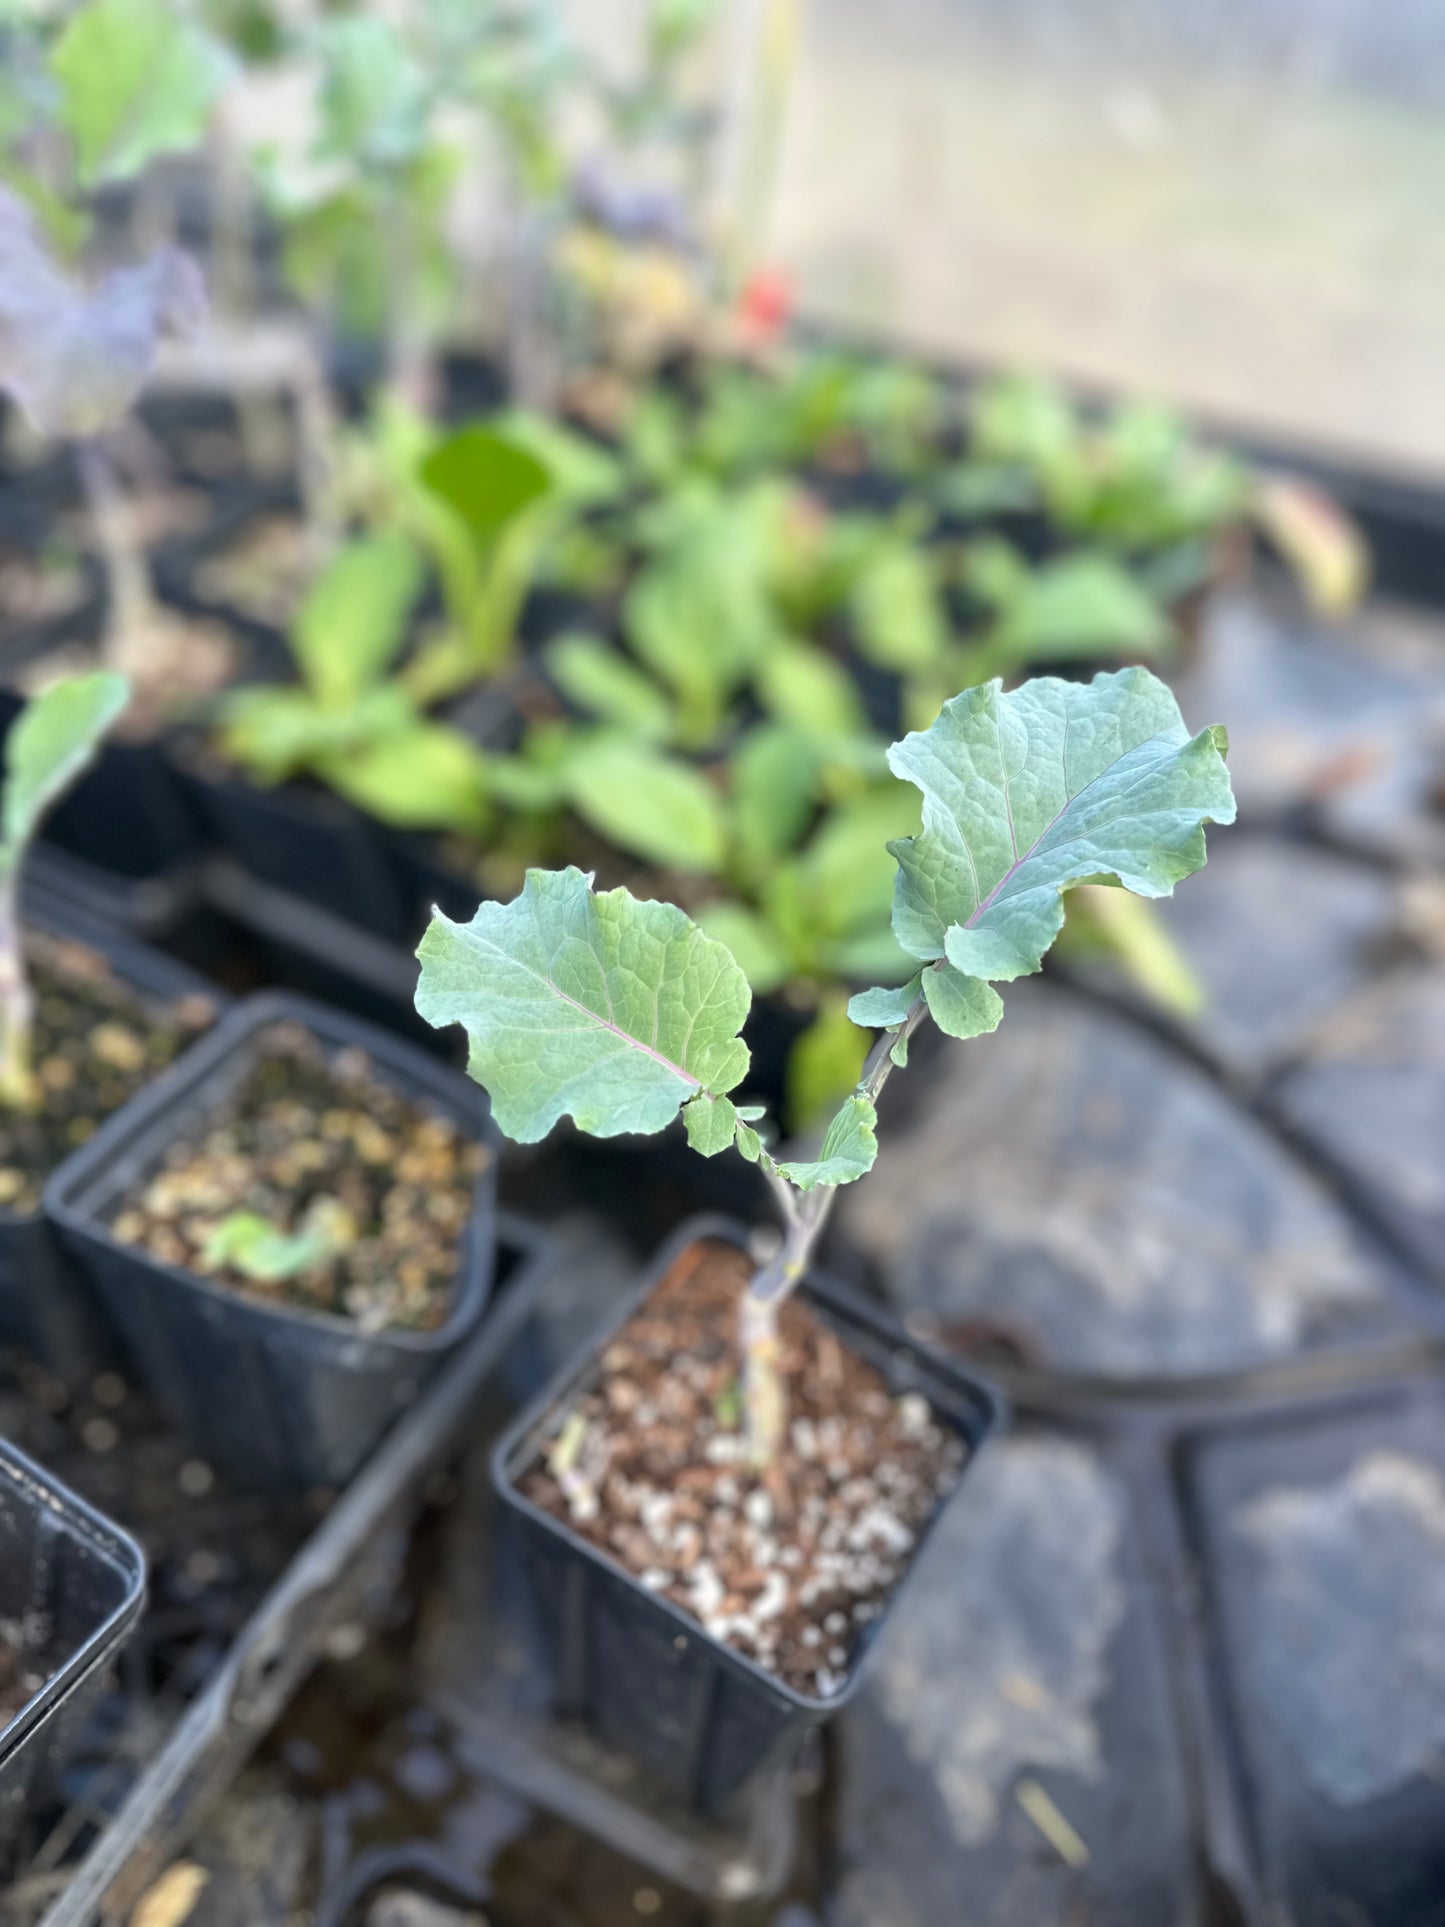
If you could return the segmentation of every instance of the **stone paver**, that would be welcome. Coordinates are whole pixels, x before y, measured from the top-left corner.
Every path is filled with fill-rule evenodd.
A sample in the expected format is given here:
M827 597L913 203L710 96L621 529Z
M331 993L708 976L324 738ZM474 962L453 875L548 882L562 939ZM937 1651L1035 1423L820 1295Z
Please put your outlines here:
M1380 980L1347 1005L1319 1036L1308 1058L1284 1077L1274 1100L1288 1123L1322 1153L1381 1216L1422 1266L1445 1279L1445 965L1400 970Z
M1183 950L1207 1000L1203 1009L1187 1026L1194 1038L1239 1082L1254 1083L1298 1053L1315 1029L1350 995L1362 988L1383 962L1396 939L1402 917L1400 884L1379 868L1285 839L1239 833L1213 836L1207 866L1158 909L1165 926Z
M1425 1382L1216 1432L1186 1454L1186 1481L1215 1615L1207 1627L1220 1697L1221 1735L1230 1750L1259 1858L1267 1919L1310 1927L1340 1920L1354 1927L1424 1927L1439 1917L1445 1850L1439 1822L1445 1755L1445 1662L1438 1631L1445 1604L1445 1415L1438 1387Z
M1127 1021L1055 987L1023 983L1007 987L1007 1016L996 1034L937 1054L913 1111L883 1133L877 1178L838 1201L842 1235L869 1253L905 1312L929 1311L947 1332L996 1325L1034 1363L1070 1372L1121 1375L1215 1372L1263 1365L1345 1333L1379 1330L1392 1319L1379 1272L1329 1193L1207 1075Z
M958 1896L970 1895L971 1917L992 1927L1045 1927L1088 1919L1096 1927L1181 1927L1195 1919L1191 1821L1173 1724L1167 1673L1124 1482L1088 1443L1023 1434L989 1446L924 1555L925 1563L882 1634L875 1668L842 1729L844 1802L838 1839L845 1865L838 1910L840 1922L928 1926L957 1918ZM1075 1836L1071 1865L1028 1815L1040 1794Z
M1302 813L1357 849L1374 856L1422 862L1445 862L1445 816L1438 807L1437 786L1445 773L1445 624L1428 615L1372 608L1347 628L1330 628L1311 620L1288 598L1244 591L1217 597L1205 622L1197 656L1174 677L1184 714L1194 727L1219 720L1229 728L1231 771L1244 818Z

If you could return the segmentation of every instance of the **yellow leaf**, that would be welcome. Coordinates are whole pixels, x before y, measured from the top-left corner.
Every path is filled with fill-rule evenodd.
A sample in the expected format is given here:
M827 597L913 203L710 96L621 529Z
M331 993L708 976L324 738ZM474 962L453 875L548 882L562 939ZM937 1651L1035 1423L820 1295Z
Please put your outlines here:
M179 1861L169 1867L138 1902L130 1918L130 1927L181 1927L190 1919L200 1895L210 1880L209 1872L193 1862Z
M1360 602L1369 576L1369 552L1361 530L1349 515L1324 492L1296 477L1270 474L1257 482L1254 498L1255 519L1289 564L1312 606L1322 615L1338 617L1348 613Z

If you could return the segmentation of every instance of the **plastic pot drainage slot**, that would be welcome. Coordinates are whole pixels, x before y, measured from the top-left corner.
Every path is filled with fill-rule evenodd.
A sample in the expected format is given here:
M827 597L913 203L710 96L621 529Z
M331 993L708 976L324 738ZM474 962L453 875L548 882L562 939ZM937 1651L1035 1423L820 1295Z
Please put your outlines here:
M335 1011L296 997L267 994L247 1000L204 1042L108 1123L57 1173L46 1193L46 1208L124 1339L140 1378L173 1413L197 1450L248 1483L285 1491L339 1485L351 1477L403 1410L413 1404L434 1372L479 1323L491 1295L496 1239L496 1154L486 1099L478 1088L422 1051ZM342 1316L258 1302L117 1240L107 1227L115 1209L163 1160L169 1147L198 1131L255 1069L267 1030L286 1021L301 1025L329 1052L357 1046L367 1054L377 1078L494 1147L475 1189L448 1316L435 1330L386 1329L369 1333Z

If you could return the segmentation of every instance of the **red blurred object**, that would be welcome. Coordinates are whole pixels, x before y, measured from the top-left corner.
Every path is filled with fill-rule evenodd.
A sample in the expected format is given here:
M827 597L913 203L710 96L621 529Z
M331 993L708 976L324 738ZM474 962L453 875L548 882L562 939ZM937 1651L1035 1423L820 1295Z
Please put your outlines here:
M781 269L764 267L756 270L749 276L740 293L737 306L737 321L744 338L752 345L764 348L775 343L788 327L793 311L793 286L790 277Z

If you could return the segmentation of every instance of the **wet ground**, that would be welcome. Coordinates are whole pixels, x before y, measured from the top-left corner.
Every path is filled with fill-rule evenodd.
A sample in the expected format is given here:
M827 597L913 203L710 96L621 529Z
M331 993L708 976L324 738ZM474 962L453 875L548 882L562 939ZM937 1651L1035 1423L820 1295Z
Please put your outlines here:
M1329 638L1265 596L1222 603L1181 683L1190 720L1229 719L1243 820L1167 914L1210 993L1205 1015L1186 1026L1163 1022L1103 977L1014 985L1000 1032L960 1050L919 1053L873 1183L846 1197L833 1257L841 1273L882 1293L920 1333L991 1364L1015 1397L1014 1430L987 1450L922 1561L849 1711L730 1829L695 1822L538 1707L525 1612L492 1572L487 1449L508 1411L630 1276L619 1235L593 1216L567 1226L568 1252L469 1418L470 1448L431 1492L379 1639L339 1643L147 1897L114 1917L140 1927L476 1927L942 1927L1441 1927L1445 1911L1445 627L1384 610ZM98 1409L85 1408L56 1467L106 1503ZM195 1555L183 1534L158 1586L178 1625L199 1609L181 1584ZM242 1502L197 1494L223 1510L194 1518L231 1548L244 1544ZM227 1631L183 1640L192 1672L213 1668ZM197 1476L158 1457L164 1494ZM546 1197L535 1166L517 1188Z

